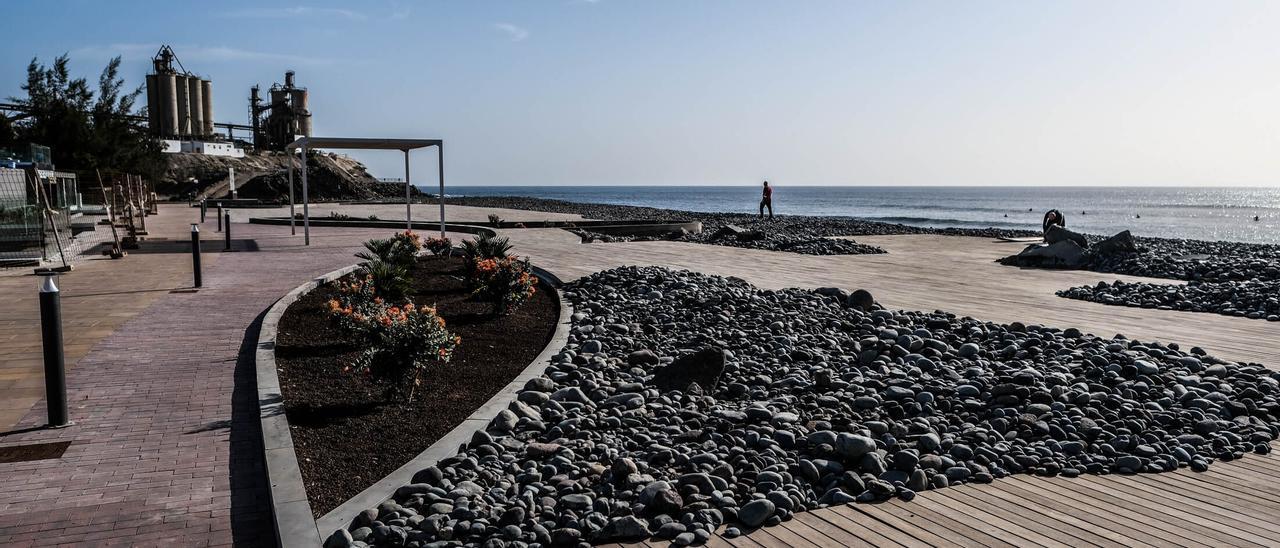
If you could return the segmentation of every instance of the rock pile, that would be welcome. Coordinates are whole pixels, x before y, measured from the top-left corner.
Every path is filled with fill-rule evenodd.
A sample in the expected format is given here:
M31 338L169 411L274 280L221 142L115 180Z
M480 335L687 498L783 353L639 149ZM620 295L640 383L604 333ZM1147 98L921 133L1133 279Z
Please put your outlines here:
M916 492L969 482L985 483L1013 473L1063 475L1205 470L1213 460L1268 452L1280 426L1280 374L1256 364L1230 363L1178 345L1105 338L1033 325L988 323L946 314L881 310L868 293L836 289L767 291L740 280L651 267L626 267L598 273L570 285L564 292L575 305L569 343L485 431L477 431L464 451L420 472L389 501L360 515L348 529L335 532L326 545L435 546L448 542L487 547L563 546L658 537L678 545L701 544L723 525L726 536L787 520L796 512L831 504L914 497Z
M1189 281L1186 285L1117 282L1071 288L1057 292L1059 296L1115 305L1215 313L1259 319L1271 319L1280 314L1277 292L1280 288L1280 246L1256 244L1151 238L1133 238L1136 252L1130 252L1127 247L1108 248L1110 240L1094 244L1077 267L1103 272Z
M1094 286L1084 286L1058 291L1059 296L1121 306L1217 313L1223 315L1280 321L1280 280L1237 282L1195 282L1184 285L1115 282L1111 283L1101 282Z

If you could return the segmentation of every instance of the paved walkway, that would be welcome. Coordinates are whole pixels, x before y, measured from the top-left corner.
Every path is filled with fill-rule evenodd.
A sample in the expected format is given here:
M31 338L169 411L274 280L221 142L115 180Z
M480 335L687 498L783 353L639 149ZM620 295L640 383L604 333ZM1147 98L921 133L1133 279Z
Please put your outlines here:
M160 209L161 214L147 218L151 239L123 259L113 260L99 255L82 257L71 272L60 276L67 367L72 370L92 347L170 291L189 287L192 282L189 245L178 245L189 240L189 224L193 219L192 209L183 206L167 205ZM9 431L44 394L42 349L36 288L39 281L29 268L0 269L0 296L3 300L5 313L0 318L0 344L4 345L4 356L0 363L0 432ZM201 236L209 242L203 245L205 268L215 265L222 245L212 240L222 236L213 231L213 222ZM98 226L97 230L108 231L108 227Z
M186 246L132 262L103 262L101 277L148 277L141 265L159 264L145 296L99 291L94 306L65 305L69 323L121 310L117 323L79 330L82 357L68 372L73 427L60 430L35 430L0 436L0 446L57 441L72 442L62 458L0 465L0 542L15 545L260 545L270 536L257 423L252 354L259 316L277 298L306 279L351 263L359 242L386 230L313 228L313 245L304 249L285 227L235 224L238 252L223 254L205 268L205 288L195 293L171 293L166 289L185 285ZM1280 537L1268 517L1280 509L1280 459L1252 456L1236 463L1217 463L1211 472L1063 480L1020 477L980 486L925 492L913 503L839 508L804 514L784 526L762 530L726 543L736 546L957 545L1245 545ZM1026 271L989 264L1008 248L981 239L921 237L858 238L888 247L892 254L879 256L816 257L666 242L580 245L576 237L556 228L509 231L517 250L566 280L621 264L658 264L742 277L762 287L830 285L867 288L889 307L943 308L982 318L1041 322L1201 345L1226 357L1274 363L1280 347L1277 324L1204 314L1126 309L1057 298L1051 289L1115 278L1091 273ZM0 297L17 304L32 280L0 278ZM25 338L28 355L32 346L20 320L0 325L5 342ZM71 275L64 284L67 302L95 297ZM483 221L488 210L450 207L450 220ZM402 210L394 206L359 206L358 213L393 220ZM156 217L183 226L196 210L173 207ZM504 219L531 221L573 216L502 211ZM42 404L27 410L18 428L42 424ZM432 220L431 208L419 207L414 214ZM28 384L39 361L25 364Z
M262 460L252 355L260 316L273 301L304 280L354 262L352 254L366 238L388 234L388 230L328 229L313 234L313 245L307 248L280 228L235 223L233 233L238 251L224 254L205 269L204 288L194 293L159 292L146 308L100 340L68 372L68 393L73 426L63 429L22 431L45 423L43 402L30 409L17 426L20 431L0 437L0 446L67 441L71 444L60 459L0 464L0 542L9 545L103 545L114 544L170 546L263 545L273 537ZM137 263L117 262L120 267L103 275L132 276ZM67 308L68 329L86 312ZM195 216L195 211L183 208L164 213Z

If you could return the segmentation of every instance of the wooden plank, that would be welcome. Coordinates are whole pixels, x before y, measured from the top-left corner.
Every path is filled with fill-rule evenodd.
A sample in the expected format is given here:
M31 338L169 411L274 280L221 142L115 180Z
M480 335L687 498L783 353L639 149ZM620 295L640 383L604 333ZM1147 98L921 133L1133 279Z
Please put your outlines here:
M907 535L930 546L961 546L961 544L947 538L942 537L912 521L902 518L895 512L893 507L883 507L884 505L869 504L849 505L850 509L863 513L870 518L879 520L886 525L895 529L901 534Z
M901 534L898 530L864 514L854 509L854 505L835 505L828 508L833 513L846 519L851 522L856 523L877 534L907 548L920 548L927 546L914 537Z
M1268 518L1280 514L1280 503L1262 496L1264 492L1258 488L1250 492L1241 492L1225 481L1209 482L1198 481L1193 474L1152 474L1142 479L1155 486L1168 490L1179 489L1195 494L1197 498L1217 501L1218 505L1233 511L1255 512Z
M1122 504L1139 505L1152 508L1153 512L1163 514L1187 524L1194 524L1206 528L1208 535L1218 542L1239 545L1250 545L1267 544L1269 541L1250 532L1227 529L1218 523L1203 517L1198 513L1199 508L1166 503L1163 499L1150 499L1118 487L1113 483L1108 483L1108 478L1096 478L1082 475L1079 479L1093 490L1104 493L1123 501Z
M1082 531L1023 509L1015 511L991 493L987 492L991 486L958 485L946 488L947 495L958 501L997 517L1017 529L1005 529L1025 537L1031 532L1044 536L1052 541L1072 546L1083 544L1114 547L1119 545L1089 531ZM1025 535L1022 531L1030 532Z
M1018 477L1022 481L1007 480L1003 486L1012 492L1020 494L1040 505L1051 507L1059 507L1069 511L1077 518L1098 529L1121 532L1135 540L1135 544L1146 544L1156 546L1199 546L1202 544L1173 535L1169 532L1153 527L1143 520L1126 519L1109 510L1100 509L1095 505L1081 502L1072 497L1062 496L1062 491L1047 489L1038 482L1026 478Z
M767 542L771 537L778 542L772 543L773 546L788 546L808 548L819 548L817 544L788 528L785 522L776 526L762 527L751 532L750 535L753 539L764 544L771 544Z
M1009 481L996 482L989 486L984 486L981 492L990 496L1007 501L1011 506L1010 510L1027 517L1027 519L1041 523L1050 528L1055 529L1090 543L1106 546L1132 546L1142 542L1138 538L1124 534L1127 529L1114 530L1057 510L1060 505L1051 500L1014 488L1010 484L1020 483L1016 479ZM1015 510L1019 507L1026 512Z
M1144 521L1148 524L1190 541L1198 546L1208 546L1229 544L1239 546L1238 541L1231 543L1222 541L1213 529L1170 516L1169 513L1153 510L1149 501L1137 501L1115 497L1106 492L1093 489L1078 478L1067 481L1055 482L1051 484L1045 478L1031 478L1032 481L1042 482L1050 489L1056 490L1061 493L1072 493L1080 498L1083 503L1095 505L1101 509L1114 513L1119 517L1136 522Z
M949 487L928 492L934 496L929 501L935 503L940 507L945 507L954 515L954 519L967 521L982 524L987 532L1017 546L1026 546L1030 545L1052 547L1065 547L1065 544L1055 539L1025 528L1000 518L981 508L974 507L966 501L955 499L947 494L953 488Z
M902 544L893 539L889 538L860 522L851 519L836 510L841 506L833 506L814 513L815 516L861 539L871 546L889 548L901 548Z
M824 548L844 548L850 544L849 540L861 541L847 534L839 534L834 527L830 527L828 523L818 518L811 516L809 512L801 512L794 514L793 519L782 524L787 527L793 532ZM819 524L815 527L814 523Z
M1026 493L1028 497L1038 497L1043 502L1055 503L1074 512L1083 520L1095 524L1100 528L1123 531L1144 543L1155 545L1180 545L1180 547L1197 547L1204 544L1204 540L1195 540L1179 535L1179 528L1156 521L1124 519L1108 506L1087 501L1071 496L1065 496L1061 489L1055 489L1055 485L1060 482L1028 476L1024 481L1010 481L1010 488Z
M1128 476L1118 475L1112 479L1133 490L1145 493L1155 499L1163 499L1172 503L1180 503L1199 510L1201 516L1232 528L1251 531L1262 536L1275 535L1280 538L1280 525L1253 516L1243 511L1246 504L1237 504L1235 509L1225 508L1218 502L1213 499L1191 495L1181 489L1165 489Z
M1018 546L992 534L989 528L975 522L971 524L967 521L957 520L934 511L935 504L921 504L922 501L926 503L932 499L919 496L912 502L905 502L898 499L892 499L884 503L887 510L891 510L907 518L925 520L929 521L941 531L965 545L984 546L995 548L1014 548ZM1023 544L1027 541L1018 538Z

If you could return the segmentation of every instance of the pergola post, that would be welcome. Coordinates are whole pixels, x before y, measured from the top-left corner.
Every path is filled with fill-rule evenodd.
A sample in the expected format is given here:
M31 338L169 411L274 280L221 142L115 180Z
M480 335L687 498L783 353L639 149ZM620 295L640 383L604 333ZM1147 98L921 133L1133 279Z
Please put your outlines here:
M293 186L293 167L295 151L291 150L287 150L288 158L289 211L289 222L291 229L291 235L296 235L295 210L295 202Z
M445 209L445 190L443 160L443 142L437 143L438 153L438 166L439 188L440 225L440 237L444 239L446 232Z
M406 228L407 231L412 231L411 201L410 163L409 160L409 150L405 148L404 153L405 172Z
M309 246L310 242L309 237L309 216L308 171L306 167L307 148L304 144L301 148L302 154L302 164L301 168L302 174L302 181L304 224L304 245Z

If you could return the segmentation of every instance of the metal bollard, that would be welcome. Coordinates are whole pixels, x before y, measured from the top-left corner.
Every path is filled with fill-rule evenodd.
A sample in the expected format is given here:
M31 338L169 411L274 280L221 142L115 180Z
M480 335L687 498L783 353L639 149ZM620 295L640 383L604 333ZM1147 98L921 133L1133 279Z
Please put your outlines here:
M206 219L207 209L207 204L205 199L202 199L199 204L200 212L200 221L202 225Z
M220 232L223 230L223 208L221 204L218 205L217 223L218 223L217 227L217 231Z
M225 223L224 221L225 229L224 233L225 239L225 251L231 251L232 246L231 241L231 213L228 209L225 214Z
M192 223L191 228L192 258L194 283L193 286L197 288L202 287L201 251L201 247L199 225Z
M60 303L60 291L56 284L56 273L43 274L39 292L39 299L44 360L48 425L55 428L69 425L67 403L65 372L65 363Z

